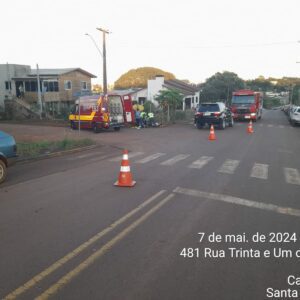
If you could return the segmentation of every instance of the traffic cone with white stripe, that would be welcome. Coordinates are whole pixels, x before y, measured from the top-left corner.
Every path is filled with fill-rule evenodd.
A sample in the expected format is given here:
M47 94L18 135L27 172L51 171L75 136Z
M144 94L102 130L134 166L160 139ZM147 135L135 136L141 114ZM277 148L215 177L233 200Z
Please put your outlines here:
M247 133L250 134L254 133L254 132L252 124L252 120L250 120L250 121L247 128Z
M210 130L210 132L208 140L214 141L215 139L216 141L216 138L213 125L211 125Z
M129 161L128 156L128 150L124 150L122 159L120 171L118 179L119 180L114 183L115 186L124 187L133 187L136 183L137 182L132 180L132 175L130 169Z

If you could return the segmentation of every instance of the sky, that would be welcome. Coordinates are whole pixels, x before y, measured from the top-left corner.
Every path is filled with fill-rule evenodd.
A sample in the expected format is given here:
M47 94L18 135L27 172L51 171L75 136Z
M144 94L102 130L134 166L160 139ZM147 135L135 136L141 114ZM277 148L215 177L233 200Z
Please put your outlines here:
M54 0L50 1L24 0L6 0L1 4L0 25L1 31L0 64L10 63L30 65L34 69L38 63L40 69L47 68L81 68L97 76L93 83L102 83L102 57L93 42L92 37L99 48L102 49L102 34L96 28L104 28L110 31L106 38L107 66L107 78L109 84L113 84L121 75L130 70L141 67L155 67L174 74L179 79L186 79L194 83L201 83L216 73L226 71L234 72L244 79L253 79L259 76L280 78L284 76L300 77L300 55L300 0L250 0L171 0L85 0ZM89 34L92 38L84 34Z

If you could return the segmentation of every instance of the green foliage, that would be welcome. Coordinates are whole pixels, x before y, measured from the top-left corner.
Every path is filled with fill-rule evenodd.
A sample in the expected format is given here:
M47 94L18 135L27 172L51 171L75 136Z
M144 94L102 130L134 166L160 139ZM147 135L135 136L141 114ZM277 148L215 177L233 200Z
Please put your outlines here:
M181 105L183 97L182 93L181 95L177 90L169 89L171 90L163 90L159 91L159 93L155 98L156 101L158 101L159 105L162 109L164 114L167 118L167 122L171 121L175 122L175 112L178 105Z
M222 73L217 73L211 77L207 79L205 83L200 87L201 89L200 102L210 101L221 101L225 102L230 99L233 91L244 88L245 85L243 80L236 74L232 72L226 71Z
M114 84L114 88L117 89L139 88L143 88L147 87L147 80L150 79L154 79L156 75L163 75L167 81L168 80L175 79L175 77L172 73L166 72L160 69L151 67L143 67L141 68L133 69L122 75Z
M272 90L273 88L272 82L270 80L266 79L262 76L259 76L257 79L251 80L246 81L246 85L249 89L257 91L262 91L264 92Z
M291 97L292 99L292 103L296 105L300 105L300 84L298 85L293 86Z
M273 107L279 107L281 104L280 99L276 98L265 97L263 103L263 107L267 109L269 109Z
M144 106L144 111L148 113L151 112L155 111L156 109L154 105L151 101L146 101L143 106Z

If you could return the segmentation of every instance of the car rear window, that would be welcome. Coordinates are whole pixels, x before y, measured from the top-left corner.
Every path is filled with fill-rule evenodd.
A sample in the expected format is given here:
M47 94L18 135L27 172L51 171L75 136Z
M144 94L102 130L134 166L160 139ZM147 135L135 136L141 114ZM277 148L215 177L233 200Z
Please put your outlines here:
M217 104L201 104L198 111L201 112L218 112L219 110L219 105Z

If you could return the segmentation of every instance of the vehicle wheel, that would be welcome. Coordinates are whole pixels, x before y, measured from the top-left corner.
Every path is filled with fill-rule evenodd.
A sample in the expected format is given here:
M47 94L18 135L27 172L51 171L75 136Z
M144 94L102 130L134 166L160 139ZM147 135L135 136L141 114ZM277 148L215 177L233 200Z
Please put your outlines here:
M231 117L231 120L229 122L229 127L233 127L234 123L233 117Z
M7 174L7 169L5 164L1 159L0 162L0 185L3 181L4 182L5 179Z
M74 122L72 120L70 124L71 129L76 130L77 128Z
M92 126L94 133L99 133L99 128L98 128L96 123L95 122Z
M197 129L202 129L203 127L200 122L199 124L197 121L196 125Z
M114 127L114 131L120 131L120 127Z
M225 119L223 119L220 121L219 127L222 131L223 130L226 128L226 123Z

